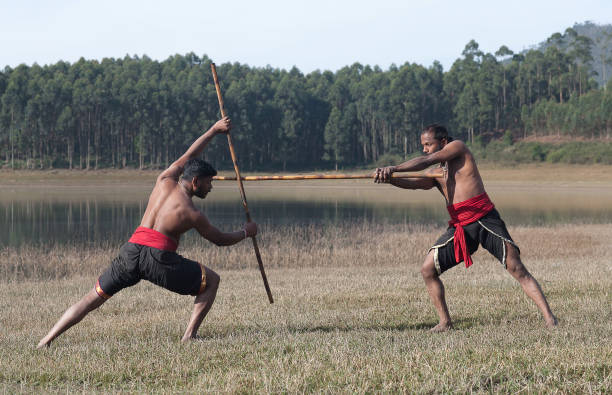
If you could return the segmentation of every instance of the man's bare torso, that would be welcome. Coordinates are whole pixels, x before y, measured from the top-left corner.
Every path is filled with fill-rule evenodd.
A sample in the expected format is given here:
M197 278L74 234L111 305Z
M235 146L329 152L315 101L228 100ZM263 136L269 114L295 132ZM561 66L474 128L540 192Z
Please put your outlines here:
M183 189L177 179L170 177L161 177L160 175L150 196L147 207L143 216L140 226L153 229L173 239L178 243L182 234L194 227L195 219L199 214L199 210L195 206L191 198Z
M444 170L444 176L436 178L438 188L445 198L449 205L464 201L485 192L484 185L472 154L466 147L461 154L446 162L440 163L440 168ZM464 144L461 142L452 142L451 144Z

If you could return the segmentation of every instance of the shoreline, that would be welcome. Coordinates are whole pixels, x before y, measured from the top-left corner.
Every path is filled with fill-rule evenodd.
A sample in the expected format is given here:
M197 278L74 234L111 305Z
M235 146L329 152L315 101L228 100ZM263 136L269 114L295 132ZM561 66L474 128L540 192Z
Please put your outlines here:
M122 169L101 169L95 170L71 169L18 170L0 169L0 185L24 185L41 182L45 185L64 184L91 185L104 184L143 183L150 185L162 170L143 170L128 168ZM612 166L606 165L531 164L527 164L511 166L504 166L496 164L480 164L479 169L485 184L498 181L521 182L544 182L548 183L573 182L580 182L607 183L612 182ZM319 170L296 172L274 172L270 171L254 172L243 172L242 176L256 175L336 174L368 173L369 169L350 169L338 171L323 171ZM355 182L355 180L327 180L309 180L308 183L317 182L332 185L339 182ZM287 181L268 181L264 183L273 183L277 185L287 185L296 183ZM230 176L235 174L230 170L219 170L219 176ZM216 181L216 183L229 183L232 181ZM250 181L246 184L262 183Z

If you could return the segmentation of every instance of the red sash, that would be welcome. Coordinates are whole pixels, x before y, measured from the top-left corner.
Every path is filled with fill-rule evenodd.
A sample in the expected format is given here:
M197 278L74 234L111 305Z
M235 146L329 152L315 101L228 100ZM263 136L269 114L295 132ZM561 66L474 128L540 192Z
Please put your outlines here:
M455 226L454 239L454 245L455 257L457 262L464 260L466 268L472 265L472 260L466 244L463 226L470 224L478 220L494 209L494 205L489 198L486 192L462 202L446 206L451 218L449 226Z
M129 242L159 249L173 252L177 250L178 246L177 242L165 235L159 232L149 228L139 226L129 240Z

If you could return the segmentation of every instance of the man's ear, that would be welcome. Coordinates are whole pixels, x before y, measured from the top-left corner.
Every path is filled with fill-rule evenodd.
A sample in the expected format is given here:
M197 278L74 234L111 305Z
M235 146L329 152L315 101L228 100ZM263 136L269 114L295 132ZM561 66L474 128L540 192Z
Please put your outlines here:
M193 176L190 185L191 183L192 189L192 190L196 190L197 189L196 185L198 181L198 176Z

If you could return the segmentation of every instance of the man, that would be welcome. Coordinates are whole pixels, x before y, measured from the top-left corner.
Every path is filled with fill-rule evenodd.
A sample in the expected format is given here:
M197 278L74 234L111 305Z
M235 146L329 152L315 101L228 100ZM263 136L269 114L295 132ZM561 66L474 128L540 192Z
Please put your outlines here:
M197 158L212 138L218 134L227 134L231 128L231 120L225 117L213 125L208 131L198 138L182 156L158 176L140 225L127 243L122 246L118 255L107 269L99 278L94 288L79 301L68 309L45 337L38 343L38 348L49 345L55 338L107 301L110 297L122 289L133 285L144 279L177 293L195 295L193 312L183 337L183 341L195 338L199 327L215 299L220 279L216 273L203 265L175 253L182 234L194 227L203 237L219 246L229 246L257 234L256 223L247 223L243 229L232 233L223 233L211 224L203 213L196 208L192 200L193 195L203 199L212 189L212 178L217 172L209 163Z
M425 128L421 136L421 142L425 156L412 159L397 166L390 166L376 169L374 176L376 183L390 183L395 186L407 189L430 189L436 186L445 198L451 219L448 230L442 235L430 249L421 270L429 294L439 316L439 322L431 331L440 332L453 328L445 299L444 288L439 276L445 271L463 261L468 268L472 263L470 255L481 245L497 258L520 284L523 290L535 303L541 312L548 327L557 326L557 321L550 309L537 281L530 274L521 262L519 249L510 236L502 219L487 195L473 156L465 144L449 137L446 128L440 125L434 124ZM440 164L431 174L440 175L435 178L419 179L400 179L391 177L393 172L416 171L423 170L435 164Z

